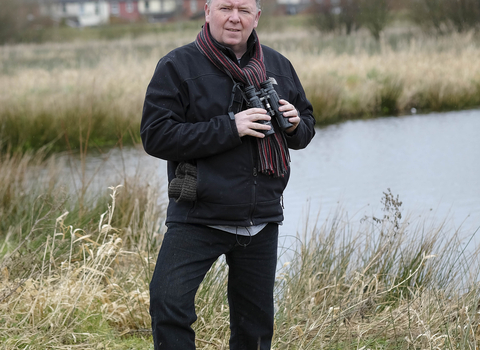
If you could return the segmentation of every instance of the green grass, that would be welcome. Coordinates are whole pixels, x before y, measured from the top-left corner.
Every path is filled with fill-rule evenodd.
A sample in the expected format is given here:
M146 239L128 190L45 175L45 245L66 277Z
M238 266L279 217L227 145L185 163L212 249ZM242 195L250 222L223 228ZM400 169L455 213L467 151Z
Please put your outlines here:
M125 145L134 145L140 143L139 128L139 121L125 119L119 110L113 106L110 111L102 111L100 106L94 101L90 110L84 106L72 106L68 109L54 114L43 111L37 114L35 118L31 118L32 112L27 110L13 112L3 116L3 127L0 133L4 150L7 145L12 146L11 151L22 152L44 148L50 153L68 150L79 151L87 141L92 149L105 149L116 146Z

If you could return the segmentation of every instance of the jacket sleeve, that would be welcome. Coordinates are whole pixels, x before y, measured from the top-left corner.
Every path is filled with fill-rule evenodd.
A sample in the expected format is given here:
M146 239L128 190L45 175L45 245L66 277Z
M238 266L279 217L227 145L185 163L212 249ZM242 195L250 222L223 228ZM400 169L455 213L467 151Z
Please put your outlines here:
M313 108L311 104L307 99L304 90L296 73L292 65L290 63L291 72L296 90L296 97L290 102L298 109L301 120L294 132L290 135L286 134L287 143L289 148L297 150L305 148L311 141L315 134L315 120L313 116Z
M159 61L150 83L147 88L144 104L140 131L143 145L146 152L155 157L178 162L206 157L226 151L241 144L241 140L237 131L235 121L230 119L229 115L223 115L208 117L202 117L201 121L187 120L187 112L189 105L188 89L184 84L173 61L169 57L165 57Z

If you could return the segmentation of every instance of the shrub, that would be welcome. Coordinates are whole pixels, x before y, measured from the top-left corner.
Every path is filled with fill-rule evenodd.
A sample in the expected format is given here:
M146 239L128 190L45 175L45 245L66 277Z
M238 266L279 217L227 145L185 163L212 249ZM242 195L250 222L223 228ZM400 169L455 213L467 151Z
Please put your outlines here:
M46 40L48 35L46 29L53 25L52 19L45 17L32 15L37 12L36 4L13 0L2 0L2 9L0 13L0 45L8 43L23 42L41 42Z
M3 44L11 40L14 35L18 30L20 25L18 18L19 10L19 2L14 0L2 0L2 10L0 13L0 44Z
M340 1L320 2L316 2L313 6L313 11L315 14L311 23L321 31L332 32L345 31L347 35L359 28L360 24L359 18L360 8L360 4L359 0L338 0Z
M480 27L480 0L410 0L409 4L411 17L413 21L426 31L433 32L440 34L444 34L454 30L458 32L464 32L474 29L478 30Z
M360 4L360 12L359 16L361 24L366 27L374 38L379 41L381 32L383 31L389 19L389 8L387 0L359 0Z
M381 33L387 24L389 17L389 9L388 0L340 0L336 1L324 2L317 3L312 7L315 14L313 18L313 23L320 31L335 32L344 32L348 35L362 26L368 29L374 38L378 41Z

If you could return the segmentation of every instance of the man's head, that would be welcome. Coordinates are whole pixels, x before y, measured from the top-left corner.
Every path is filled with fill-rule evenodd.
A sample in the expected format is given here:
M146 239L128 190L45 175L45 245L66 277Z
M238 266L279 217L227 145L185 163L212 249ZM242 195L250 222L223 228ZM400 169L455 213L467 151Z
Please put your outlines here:
M233 50L237 57L241 57L246 50L247 45L247 41L254 28L257 27L261 12L259 5L259 0L208 0L205 6L205 11L206 21L209 25L210 31L214 39Z
M260 0L256 0L256 5L258 10L261 10ZM206 5L210 6L212 2L212 0L207 0L206 3Z

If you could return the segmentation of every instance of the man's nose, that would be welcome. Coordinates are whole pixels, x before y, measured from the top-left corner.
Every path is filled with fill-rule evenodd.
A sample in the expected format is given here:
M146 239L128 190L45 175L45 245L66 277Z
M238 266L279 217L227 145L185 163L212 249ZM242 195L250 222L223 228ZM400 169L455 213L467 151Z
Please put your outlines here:
M233 9L233 10L229 19L231 22L238 23L240 19L239 18L239 13L237 9Z

